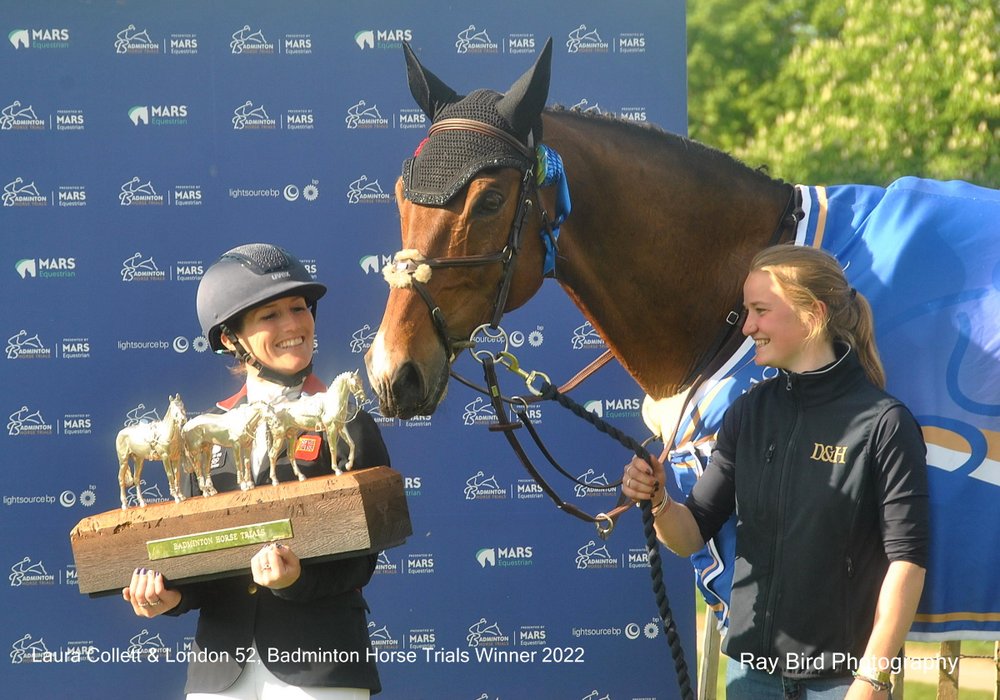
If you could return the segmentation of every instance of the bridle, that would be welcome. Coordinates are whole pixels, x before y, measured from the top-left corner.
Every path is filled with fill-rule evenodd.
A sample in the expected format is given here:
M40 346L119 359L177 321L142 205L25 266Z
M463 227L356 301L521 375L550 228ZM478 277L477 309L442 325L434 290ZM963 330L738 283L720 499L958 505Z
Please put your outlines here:
M458 350L474 346L471 341L455 337L451 334L442 310L434 300L426 285L432 271L439 269L474 267L498 264L503 266L490 316L489 328L496 330L505 311L512 283L516 259L522 244L524 223L528 213L537 199L538 186L535 180L534 151L507 132L485 123L467 119L445 119L433 124L428 133L428 138L441 131L466 130L497 138L514 147L530 164L525 168L518 190L517 205L505 246L497 252L476 255L433 258L425 258L416 251L401 251L394 256L394 261L383 268L383 275L392 287L412 287L428 307L434 328L444 346L449 363L454 360ZM543 228L541 235L553 238L552 227L543 208L542 212ZM426 273L418 274L420 266L426 266Z

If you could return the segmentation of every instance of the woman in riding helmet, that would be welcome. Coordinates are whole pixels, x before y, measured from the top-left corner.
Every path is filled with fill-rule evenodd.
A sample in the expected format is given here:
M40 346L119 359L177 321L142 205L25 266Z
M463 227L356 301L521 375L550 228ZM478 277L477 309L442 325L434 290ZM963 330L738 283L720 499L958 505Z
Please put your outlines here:
M296 698L363 699L381 690L367 631L366 604L361 592L374 571L377 555L366 555L317 564L302 564L289 546L269 544L254 554L247 563L251 573L200 583L174 586L155 570L137 569L123 595L138 616L179 615L195 608L201 611L185 688L188 700ZM228 411L247 402L272 402L326 391L322 382L312 373L316 302L327 292L294 256L273 244L245 244L227 252L205 272L198 289L196 312L213 351L235 355L247 377L241 391L218 404L219 411ZM389 464L389 457L375 422L363 411L346 426L356 445L355 469ZM333 460L343 467L348 451L339 443L333 455L325 438L296 443L295 458L306 477L330 474ZM212 456L212 481L219 492L238 488L236 465L230 450L215 446ZM263 448L255 447L252 461L255 484L268 484L269 474ZM278 480L293 478L287 454L278 461ZM186 495L198 495L198 486L192 477L185 485Z

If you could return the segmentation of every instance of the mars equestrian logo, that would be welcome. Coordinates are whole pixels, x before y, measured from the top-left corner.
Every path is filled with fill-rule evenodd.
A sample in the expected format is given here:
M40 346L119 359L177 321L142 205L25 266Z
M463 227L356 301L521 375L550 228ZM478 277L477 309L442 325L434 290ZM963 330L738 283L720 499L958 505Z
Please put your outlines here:
M382 116L376 103L369 106L365 100L361 100L348 108L345 123L348 129L385 129L391 126L389 119Z
M388 204L392 203L392 194L384 192L378 180L370 181L367 175L361 175L358 179L350 183L347 192L347 199L349 204Z
M164 104L166 105L137 105L128 109L128 117L134 126L184 126L188 124L188 105Z
M624 120L640 123L644 123L648 121L647 116L647 111L645 107L635 106L628 107L622 107L618 113L619 117Z
M51 585L55 583L55 576L47 572L41 560L33 564L30 557L25 556L18 562L11 567L11 572L8 578L12 587L47 585Z
M528 33L515 33L508 36L506 41L507 47L507 53L512 55L519 54L530 54L535 53L536 47L536 43L534 34Z
M40 50L51 49L65 49L69 47L70 37L69 28L24 29L20 28L9 31L8 39L15 50L30 49Z
M123 261L122 268L120 272L123 282L137 282L148 281L161 282L166 280L166 272L159 269L151 256L145 257L141 252L137 252Z
M624 54L632 54L645 53L646 49L646 40L645 33L641 32L633 32L629 33L623 33L618 36L616 42L617 53Z
M410 629L407 635L408 648L413 649L436 649L436 632L434 628Z
M584 402L584 409L604 419L631 418L639 417L641 413L642 398L604 398L591 400Z
M502 632L497 622L488 622L486 618L481 618L468 628L468 633L466 639L469 647L497 647L510 645L510 637Z
M243 27L232 34L230 45L231 53L235 55L270 55L275 53L275 45L267 40L259 28L255 31L251 29L250 25L244 25Z
M511 546L509 547L492 547L479 549L474 557L482 568L503 568L531 566L533 562L533 546Z
M576 568L581 570L586 569L613 569L618 568L618 560L609 553L606 545L598 545L594 540L590 540L587 544L578 549L575 560Z
M50 435L54 433L53 425L45 420L39 410L31 410L28 406L23 406L8 416L7 431L8 436L17 437Z
M626 559L627 561L627 567L630 569L645 568L650 569L648 551L644 548L630 548L627 553Z
M272 130L277 128L277 120L270 117L263 105L255 105L250 99L235 109L232 118L233 130Z
M543 625L522 625L518 630L517 638L519 646L547 646L547 628Z
M34 181L26 182L22 177L17 177L12 181L3 186L2 202L4 207L43 207L49 204L49 198L39 191Z
M393 259L393 255L379 254L369 254L362 256L359 260L359 265L364 273L367 275L373 274L380 275L381 271L384 266L392 263Z
M125 28L117 33L114 45L116 54L123 55L147 55L160 53L160 44L152 40L145 28L138 30L135 25L130 24Z
M29 258L18 260L15 264L15 270L22 279L35 278L67 278L76 276L76 259L71 257L52 257L50 258Z
M566 43L567 52L571 54L584 53L607 53L610 48L609 43L602 40L597 30L588 28L586 24L582 24L569 33Z
M283 39L283 50L286 55L306 55L312 53L312 38L311 34L303 34L286 34Z
M55 204L60 207L82 207L87 205L87 194L84 186L59 186L56 195Z
M507 498L507 489L500 486L496 480L495 475L486 476L482 470L479 470L465 482L464 494L465 500L494 500Z
M544 498L545 494L544 489L532 479L519 479L515 486L517 500L535 500Z
M154 186L150 180L143 182L138 176L134 176L120 187L119 198L121 206L162 206L165 201L163 195L158 194Z
M168 42L169 52L172 55L194 55L198 54L198 39L196 34L190 33L181 33L177 34L171 34Z
M34 131L45 130L47 126L46 121L37 116L32 105L25 106L18 99L0 110L0 131Z
M412 575L433 574L435 570L435 562L434 555L430 553L412 553L407 555L406 562L406 573Z
M52 350L44 345L37 333L29 335L28 330L22 329L7 339L6 356L8 360L42 359L50 359L52 355Z
M457 53L462 54L495 54L499 52L499 44L491 40L485 29L478 30L474 24L470 24L467 28L458 33L455 45Z
M354 37L354 42L362 51L370 49L377 50L401 50L403 41L412 42L413 34L411 29L395 28L397 29L364 29L357 32Z

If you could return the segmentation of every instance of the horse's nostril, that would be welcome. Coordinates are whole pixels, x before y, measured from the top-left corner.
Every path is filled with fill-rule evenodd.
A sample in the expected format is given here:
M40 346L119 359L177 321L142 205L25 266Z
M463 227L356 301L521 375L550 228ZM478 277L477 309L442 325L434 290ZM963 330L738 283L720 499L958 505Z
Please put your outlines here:
M422 402L424 395L423 381L419 370L413 362L406 362L397 369L392 378L392 393L396 398L397 406L404 407L418 405Z

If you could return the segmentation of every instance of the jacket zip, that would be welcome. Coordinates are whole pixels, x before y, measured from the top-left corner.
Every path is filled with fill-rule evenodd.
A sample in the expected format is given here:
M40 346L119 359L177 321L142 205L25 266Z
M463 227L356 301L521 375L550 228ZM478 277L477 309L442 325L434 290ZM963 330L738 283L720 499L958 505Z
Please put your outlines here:
M772 574L769 576L765 598L765 623L762 627L763 631L763 642L760 646L767 649L767 655L772 657L775 653L772 635L778 586L776 582L782 550L782 532L785 519L784 494L786 483L785 476L789 465L791 449L796 440L800 422L800 414L798 398L791 394L795 418L785 445L785 451L779 467L776 507L777 511L772 535L771 566ZM773 456L773 450L768 450L768 463ZM791 391L790 377L785 389Z

